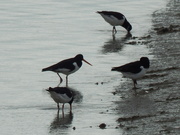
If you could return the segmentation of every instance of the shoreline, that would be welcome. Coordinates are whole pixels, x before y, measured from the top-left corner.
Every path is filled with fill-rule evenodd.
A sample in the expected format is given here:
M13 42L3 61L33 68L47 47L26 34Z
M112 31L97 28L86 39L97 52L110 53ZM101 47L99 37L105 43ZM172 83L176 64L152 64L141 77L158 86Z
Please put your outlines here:
M153 27L149 34L145 39L146 40L144 43L151 51L150 55L152 55L155 57L151 61L151 66L149 71L139 84L141 88L137 89L138 94L136 96L132 95L132 89L127 87L131 82L125 86L118 86L116 89L116 93L122 97L122 101L118 101L116 104L117 106L115 111L122 116L116 121L119 123L118 128L121 128L124 132L125 135L142 135L148 135L152 134L158 135L165 134L176 135L180 134L180 94L179 90L180 86L180 43L180 3L176 0L171 0L167 5L165 9L159 11L155 11L152 16Z

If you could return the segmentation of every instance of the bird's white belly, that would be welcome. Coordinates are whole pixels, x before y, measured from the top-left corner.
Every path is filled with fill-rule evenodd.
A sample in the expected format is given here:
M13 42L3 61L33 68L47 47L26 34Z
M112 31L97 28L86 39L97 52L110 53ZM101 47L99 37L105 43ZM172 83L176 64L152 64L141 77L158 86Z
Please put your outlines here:
M51 96L56 103L66 103L70 102L72 98L70 98L65 94L60 94L52 91L51 93L50 91Z
M122 72L123 76L128 77L126 78L130 78L134 80L138 79L144 76L147 70L148 69L142 68L141 72L134 74L135 73L126 72Z
M75 67L76 68L69 73L70 74L71 74L77 71L77 69L78 71L80 67L78 66L76 62L73 63L73 64Z
M124 18L121 20L120 20L113 16L107 16L103 14L100 15L104 18L104 20L110 24L110 25L115 26L119 25L123 25L123 24L125 20L125 18Z
M58 69L57 71L66 75L72 74L73 73L77 71L78 69L79 71L79 67L75 61L73 64L75 67L75 69L71 71L70 69L64 68Z

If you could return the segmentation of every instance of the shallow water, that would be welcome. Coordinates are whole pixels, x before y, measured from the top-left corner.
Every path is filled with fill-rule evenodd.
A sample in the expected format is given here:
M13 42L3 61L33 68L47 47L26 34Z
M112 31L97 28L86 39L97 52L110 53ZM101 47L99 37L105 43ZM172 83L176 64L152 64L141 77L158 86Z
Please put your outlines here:
M146 0L125 1L121 0L118 4L117 1L97 1L93 0L89 1L61 1L49 0L45 1L41 0L32 1L14 0L1 0L0 17L0 34L1 32L0 41L1 46L0 55L1 66L0 71L1 76L0 81L1 88L0 95L0 108L1 134L55 134L109 134L122 134L121 130L116 128L117 123L115 122L118 116L113 110L114 101L122 100L120 97L114 97L112 93L115 87L125 81L131 81L123 78L121 74L110 71L112 66L118 66L128 62L136 60L143 56L147 56L151 59L154 57L149 55L149 49L141 43L137 45L125 44L129 39L126 34L126 31L121 27L117 27L118 34L113 38L111 33L112 27L104 21L102 17L94 12L98 10L112 10L122 12L133 26L132 36L139 37L147 33L151 26L151 16L152 12L165 6L167 0L159 0L158 4L155 0L150 1ZM63 120L61 111L58 118L56 105L44 89L57 86L59 79L57 75L51 72L46 72L42 73L41 69L62 60L74 56L79 53L83 53L85 59L93 65L92 67L84 63L80 70L69 76L69 86L77 92L77 101L73 103L73 115L69 114L69 105L65 106L65 117ZM102 122L107 124L106 130L102 130L98 127ZM66 86L64 80L61 86ZM65 76L62 76L65 80Z

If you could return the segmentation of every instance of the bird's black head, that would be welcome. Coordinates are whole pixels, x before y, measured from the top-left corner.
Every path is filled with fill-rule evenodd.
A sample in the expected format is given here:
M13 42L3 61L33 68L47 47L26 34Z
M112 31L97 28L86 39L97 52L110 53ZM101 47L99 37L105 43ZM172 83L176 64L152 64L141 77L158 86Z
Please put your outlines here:
M149 68L150 64L149 59L146 57L141 57L140 60L141 63L144 68Z
M74 98L73 96L70 102L67 102L71 105L74 100Z
M126 29L129 33L132 29L132 28L131 24L129 24Z
M121 26L124 27L129 33L132 29L132 26L131 25L127 20L126 18L125 21L123 25Z
M82 61L83 59L83 55L81 54L79 54L75 56L75 59L78 61Z
M81 66L82 65L82 61L83 61L92 66L91 64L84 59L82 54L79 54L75 56L75 61L80 64L78 65Z

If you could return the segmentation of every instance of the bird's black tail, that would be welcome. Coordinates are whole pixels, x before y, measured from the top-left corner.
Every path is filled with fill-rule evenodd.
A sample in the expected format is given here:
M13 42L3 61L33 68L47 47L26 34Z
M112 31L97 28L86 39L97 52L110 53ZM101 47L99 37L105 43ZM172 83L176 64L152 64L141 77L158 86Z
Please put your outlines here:
M42 72L47 71L51 71L51 68L49 67L45 68L44 69L43 67Z
M117 71L117 67L114 67L110 70L113 71Z
M50 91L49 92L54 90L52 89L54 88L48 87L50 88L46 89L46 91Z

